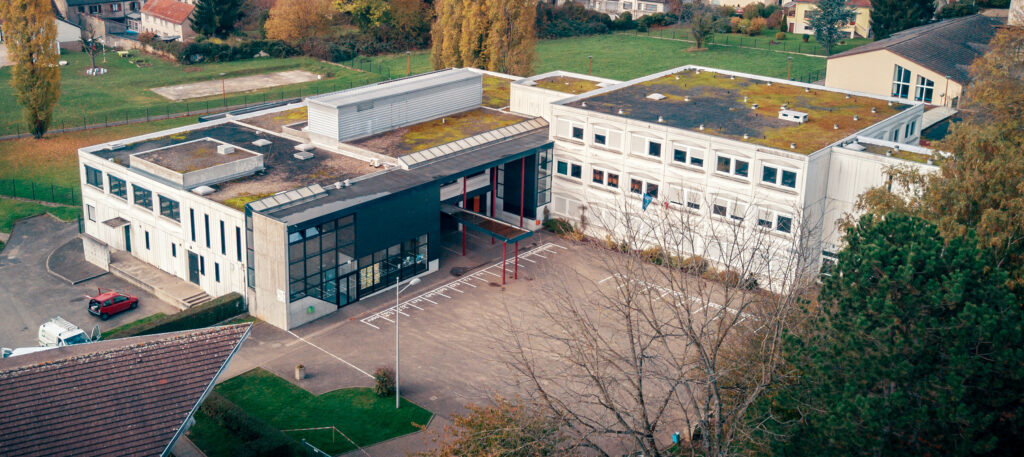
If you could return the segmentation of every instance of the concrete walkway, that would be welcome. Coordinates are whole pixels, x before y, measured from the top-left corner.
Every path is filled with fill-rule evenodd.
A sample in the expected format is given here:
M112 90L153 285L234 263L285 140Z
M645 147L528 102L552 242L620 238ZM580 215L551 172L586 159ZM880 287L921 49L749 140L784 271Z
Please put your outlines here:
M180 436L172 449L172 454L176 457L206 457L206 454L201 451L194 443L185 436Z
M150 89L155 93L173 101L180 101L189 99L221 95L225 93L236 93L307 82L317 80L321 76L304 70L293 70L281 72L207 81L171 86L167 86Z
M212 299L200 287L163 271L158 268L146 263L123 251L111 250L110 272L115 275L139 287L144 289L183 310L196 305L204 303Z
M953 108L944 106L940 106L924 111L921 129L922 130L926 129L959 112Z

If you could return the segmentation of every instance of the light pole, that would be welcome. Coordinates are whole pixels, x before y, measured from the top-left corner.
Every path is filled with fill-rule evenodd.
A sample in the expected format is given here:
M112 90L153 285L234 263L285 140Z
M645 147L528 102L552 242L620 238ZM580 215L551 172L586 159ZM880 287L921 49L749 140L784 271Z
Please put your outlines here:
M395 372L395 390L396 388L395 399L396 409L400 409L400 360L399 331L399 316L400 312L399 305L399 296L400 292L411 286L418 284L421 280L418 278L413 278L405 287L399 288L400 283L400 279L396 277L396 296L395 319L395 349L396 353Z
M411 51L406 51L407 59L407 76L411 76Z
M221 72L220 75L222 79L222 103L225 107L226 105L226 94L225 77L226 73Z
M591 73L592 65L592 61L593 57L592 55L588 55L588 75L592 74Z

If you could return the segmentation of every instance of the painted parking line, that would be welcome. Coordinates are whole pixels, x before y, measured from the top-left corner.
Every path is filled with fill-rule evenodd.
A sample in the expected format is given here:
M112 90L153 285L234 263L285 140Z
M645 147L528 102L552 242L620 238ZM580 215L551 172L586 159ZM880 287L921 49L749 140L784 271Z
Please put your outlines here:
M381 320L393 323L392 317L397 310L404 316L409 307L415 308L421 311L425 309L414 305L414 303L428 302L436 306L440 300L438 296L449 300L455 295L451 291L461 294L465 293L460 286L478 287L471 282L477 280L487 283L494 281L485 275L489 275L499 279L503 276L498 272L504 268L501 261L465 275L459 279L442 285L432 290L425 292L398 305L390 307L361 319L362 322L376 329L381 328L373 322ZM550 256L556 256L560 254L556 249L568 249L563 246L552 243L547 243L519 254L519 259L535 264L538 260L533 260L534 257L548 259L543 254ZM506 259L504 269L508 272L515 268L515 258ZM520 264L519 269L525 269L524 265Z
M710 308L721 311L725 311L740 317L736 322L738 324L750 319L754 321L761 321L758 318L751 315L711 301L705 301L702 297L693 295L686 296L681 292L659 285L640 280L629 279L620 274L615 274L601 281L603 282L613 277L623 278L626 282L619 284L618 289L624 286L628 283L635 283L645 287L648 291L661 292L659 299L663 299L670 294L675 299L674 303L678 306L682 306L683 301L694 305L704 304L698 309L692 311L697 313L705 312ZM759 331L764 326L755 329L755 332ZM711 319L719 319L717 315Z
M330 352L317 345L294 333L290 331L287 332L299 340L325 353L341 362L365 375L370 378L374 378L371 374L363 370L349 362Z

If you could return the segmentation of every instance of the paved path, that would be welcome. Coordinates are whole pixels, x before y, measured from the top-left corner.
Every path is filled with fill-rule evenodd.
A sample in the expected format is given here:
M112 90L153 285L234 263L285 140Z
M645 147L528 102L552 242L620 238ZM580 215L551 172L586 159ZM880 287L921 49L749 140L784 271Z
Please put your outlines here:
M923 115L921 130L927 129L933 125L940 122L957 113L957 110L953 108L944 106L940 106L925 111Z
M215 96L224 93L236 93L313 81L317 80L321 76L304 70L294 70L281 72L207 81L171 86L167 86L150 89L155 93L174 101L180 101L188 99Z
M157 312L172 313L178 310L136 287L130 285L121 279L108 275L71 286L47 272L45 262L51 252L77 235L76 223L64 223L49 215L42 215L17 221L8 244L0 254L0 311L3 317L0 321L0 347L23 347L36 346L38 325L56 316L61 316L89 332L97 323L104 331ZM107 321L101 321L87 312L85 294L95 295L97 287L106 287L140 296L139 309L124 312L112 317Z

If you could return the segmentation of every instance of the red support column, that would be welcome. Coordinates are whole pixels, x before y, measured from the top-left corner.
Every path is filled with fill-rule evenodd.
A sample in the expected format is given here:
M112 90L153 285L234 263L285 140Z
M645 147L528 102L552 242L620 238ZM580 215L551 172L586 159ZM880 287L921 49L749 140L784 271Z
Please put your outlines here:
M519 243L520 242L516 241L515 246L515 258L514 275L514 279L518 279L518 247Z
M525 156L521 160L521 184L520 189L521 193L520 206L520 220L519 225L522 229L523 225L524 204L525 182Z
M506 281L506 253L507 243L503 242L503 247L502 270L502 285L505 285Z
M465 224L461 224L462 232L462 255L465 256L466 254L466 228ZM466 176L463 179L463 197L462 208L466 209L467 204L466 199L466 189L467 183Z

